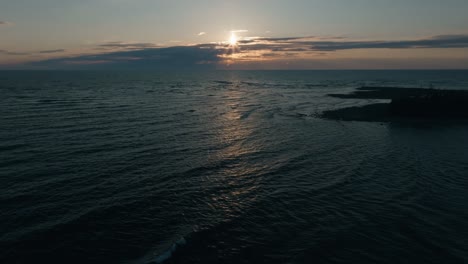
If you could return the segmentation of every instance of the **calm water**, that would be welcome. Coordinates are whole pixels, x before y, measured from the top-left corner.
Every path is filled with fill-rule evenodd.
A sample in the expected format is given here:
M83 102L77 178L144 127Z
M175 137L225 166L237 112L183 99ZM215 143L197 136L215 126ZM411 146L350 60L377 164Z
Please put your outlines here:
M0 263L372 263L468 263L468 124L405 124L327 121L315 117L322 111L371 102L326 97L326 93L347 92L362 85L371 85L468 89L468 71L307 71L279 72L148 73L128 72L0 72Z

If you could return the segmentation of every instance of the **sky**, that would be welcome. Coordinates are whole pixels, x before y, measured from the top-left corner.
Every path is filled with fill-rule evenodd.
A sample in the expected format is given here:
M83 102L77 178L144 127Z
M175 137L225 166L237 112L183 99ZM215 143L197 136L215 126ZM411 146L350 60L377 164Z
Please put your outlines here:
M0 69L39 69L152 68L157 69L176 68L261 69L468 69L468 0L245 0L55 0L0 0Z

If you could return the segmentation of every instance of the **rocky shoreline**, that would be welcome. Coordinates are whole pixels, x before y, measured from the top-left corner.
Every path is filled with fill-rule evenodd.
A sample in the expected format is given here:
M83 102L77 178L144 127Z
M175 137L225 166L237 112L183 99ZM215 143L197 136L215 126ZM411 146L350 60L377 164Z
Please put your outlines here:
M388 103L380 103L367 105L360 107L352 107L333 110L323 112L321 117L327 119L351 121L387 122L398 121L427 120L468 120L468 91L462 90L448 90L413 88L378 87L360 87L355 92L348 94L329 94L329 96L345 99L385 99L392 100Z

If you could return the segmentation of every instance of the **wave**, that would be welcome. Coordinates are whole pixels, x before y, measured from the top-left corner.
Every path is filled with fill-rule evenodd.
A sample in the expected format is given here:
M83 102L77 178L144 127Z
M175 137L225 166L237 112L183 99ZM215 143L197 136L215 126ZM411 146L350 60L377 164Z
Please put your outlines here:
M160 264L165 262L170 259L177 250L179 248L182 246L186 245L187 242L185 238L183 237L182 237L174 243L166 250L155 258L154 262L157 264Z

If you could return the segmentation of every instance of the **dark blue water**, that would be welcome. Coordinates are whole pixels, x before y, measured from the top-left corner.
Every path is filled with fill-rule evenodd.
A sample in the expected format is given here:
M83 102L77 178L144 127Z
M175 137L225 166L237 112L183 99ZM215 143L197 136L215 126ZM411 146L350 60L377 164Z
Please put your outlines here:
M374 102L367 100L349 100L327 97L326 93L344 93L363 85L468 89L468 71L331 71L225 72L184 73L132 72L0 72L0 263L377 263L468 263L468 125L464 123L429 123L407 124L328 121L316 117L321 111Z

